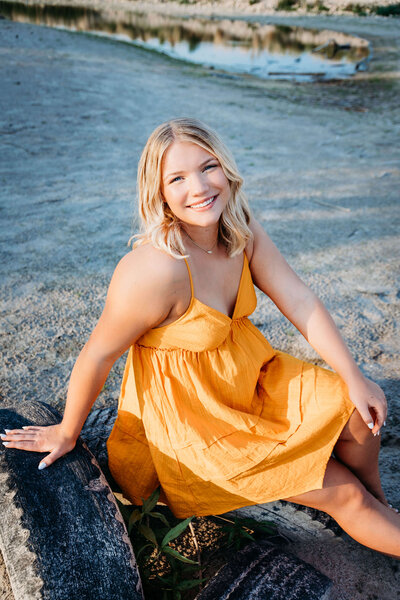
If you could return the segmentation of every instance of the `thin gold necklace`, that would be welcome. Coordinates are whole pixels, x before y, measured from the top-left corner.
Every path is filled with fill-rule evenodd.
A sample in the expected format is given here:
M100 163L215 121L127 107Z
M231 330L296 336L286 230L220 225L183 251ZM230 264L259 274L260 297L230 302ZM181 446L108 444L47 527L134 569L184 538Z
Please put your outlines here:
M218 235L211 249L209 250L203 248L192 239L188 233L184 230L185 233L193 243L194 244L198 247L205 252L209 254L212 254L212 252L218 241Z

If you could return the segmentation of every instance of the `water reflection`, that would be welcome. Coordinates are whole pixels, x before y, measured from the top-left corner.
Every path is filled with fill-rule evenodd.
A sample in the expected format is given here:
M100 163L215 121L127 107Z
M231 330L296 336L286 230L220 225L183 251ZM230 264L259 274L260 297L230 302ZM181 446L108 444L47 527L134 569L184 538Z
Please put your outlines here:
M367 40L336 32L275 25L265 25L230 19L177 18L158 14L138 13L113 10L95 10L77 7L55 6L36 6L0 1L0 14L13 20L90 32L105 35L159 51L176 58L232 72L252 74L264 78L287 78L300 80L341 78L351 76L357 71L367 69L369 57L369 46Z

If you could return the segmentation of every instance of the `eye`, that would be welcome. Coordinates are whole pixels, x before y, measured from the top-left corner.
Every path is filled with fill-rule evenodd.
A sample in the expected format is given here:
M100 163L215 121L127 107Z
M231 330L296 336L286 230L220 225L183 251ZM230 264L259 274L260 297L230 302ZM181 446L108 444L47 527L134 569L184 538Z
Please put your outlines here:
M206 166L204 170L211 168L217 167L219 165L215 164L210 164Z
M170 183L173 183L178 180L181 179L181 176L177 176L171 180Z

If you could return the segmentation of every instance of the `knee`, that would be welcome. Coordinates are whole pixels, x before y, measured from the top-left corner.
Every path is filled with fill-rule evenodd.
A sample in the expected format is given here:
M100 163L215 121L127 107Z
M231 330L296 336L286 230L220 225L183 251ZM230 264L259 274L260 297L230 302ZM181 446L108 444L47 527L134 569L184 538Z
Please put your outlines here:
M338 512L343 513L344 509L349 514L357 515L361 511L370 508L375 499L372 496L360 481L355 479L351 481L343 484L332 504L334 512Z

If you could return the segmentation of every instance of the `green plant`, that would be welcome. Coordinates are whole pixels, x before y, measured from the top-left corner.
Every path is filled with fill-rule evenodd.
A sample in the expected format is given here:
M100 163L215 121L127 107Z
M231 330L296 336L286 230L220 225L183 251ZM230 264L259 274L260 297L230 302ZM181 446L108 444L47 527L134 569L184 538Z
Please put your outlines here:
M381 16L396 16L400 15L400 4L398 3L396 4L392 4L384 6L377 6L371 7L371 12L373 12Z
M279 0L277 7L278 11L279 10L291 11L296 9L298 5L298 0Z
M163 600L168 600L168 596L172 596L174 600L181 600L183 592L198 586L202 582L206 581L206 578L200 579L187 579L187 576L190 576L193 571L197 570L197 566L187 565L182 565L182 563L177 562L174 567L170 575L162 575L164 576L157 575L158 589L163 590Z
M362 8L359 4L355 4L351 3L352 4L348 4L345 8L345 11L352 12L355 14L357 14L359 16L366 16L367 14L363 7Z
M315 7L318 12L329 12L329 9L325 6L321 0L317 0L316 4L315 2Z
M143 505L139 507L125 505L118 501L121 512L127 526L128 532L132 543L144 586L144 590L148 592L149 597L154 597L154 592L163 592L163 600L181 600L182 592L197 586L206 579L196 578L187 579L187 575L199 569L199 563L190 559L171 547L170 543L181 535L190 523L193 517L189 517L172 527L163 513L154 510L160 496L160 487L158 487L147 500L142 498ZM181 563L186 563L184 568ZM159 570L163 571L160 576Z
M249 543L249 541L255 541L260 538L264 539L277 534L276 527L274 523L266 521L260 522L252 518L243 518L235 517L233 521L222 519L227 523L222 528L226 537L226 543L228 546L232 546L237 550L239 550Z
M160 600L184 600L185 593L207 581L211 575L203 577L200 553L192 522L193 516L172 525L163 512L159 512L156 508L160 493L160 486L147 499L142 499L143 504L139 506L127 505L117 501L128 530L138 565L146 598L160 598ZM232 520L216 515L210 515L209 524L222 521L223 525L218 527L222 552L224 547L239 550L251 541L277 534L274 524L267 522L259 522L250 518L236 518ZM198 561L193 560L180 551L188 540L196 544ZM190 557L193 552L192 548L188 552ZM191 536L186 531L189 526ZM177 520L171 513L171 519Z

